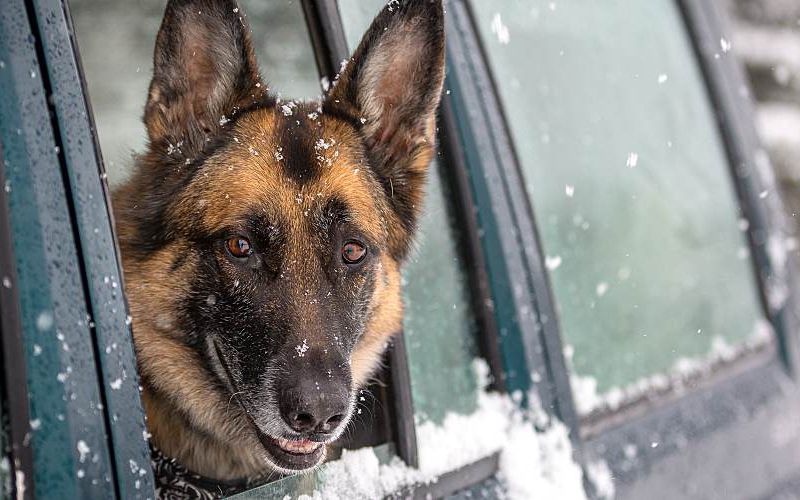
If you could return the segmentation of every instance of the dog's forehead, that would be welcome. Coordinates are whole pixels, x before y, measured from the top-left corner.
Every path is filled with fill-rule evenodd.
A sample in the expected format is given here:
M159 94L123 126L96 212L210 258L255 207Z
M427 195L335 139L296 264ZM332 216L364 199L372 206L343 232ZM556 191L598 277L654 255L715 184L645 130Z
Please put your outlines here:
M362 231L379 241L384 238L382 189L370 170L362 149L361 140L354 128L338 119L325 117L314 104L280 103L275 107L265 108L250 112L238 119L227 143L208 159L193 182L190 197L179 202L180 210L186 213L202 214L204 226L211 232L225 229L256 214L296 226L307 226L311 219L334 203L345 208Z

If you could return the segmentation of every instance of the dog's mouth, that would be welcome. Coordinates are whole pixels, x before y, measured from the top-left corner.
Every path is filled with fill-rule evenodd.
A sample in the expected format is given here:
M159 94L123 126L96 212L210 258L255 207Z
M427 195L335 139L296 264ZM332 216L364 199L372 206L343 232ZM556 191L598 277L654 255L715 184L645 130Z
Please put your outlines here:
M326 449L324 443L307 439L291 439L279 438L268 435L262 431L253 419L247 407L238 395L240 391L236 388L228 366L217 343L212 342L217 359L226 375L228 385L240 407L242 408L265 451L271 464L282 473L293 474L312 469L321 463L325 457Z
M295 440L276 438L264 434L253 422L253 426L263 446L276 466L285 472L291 473L295 473L310 469L321 463L325 455L325 447L323 443L305 439Z

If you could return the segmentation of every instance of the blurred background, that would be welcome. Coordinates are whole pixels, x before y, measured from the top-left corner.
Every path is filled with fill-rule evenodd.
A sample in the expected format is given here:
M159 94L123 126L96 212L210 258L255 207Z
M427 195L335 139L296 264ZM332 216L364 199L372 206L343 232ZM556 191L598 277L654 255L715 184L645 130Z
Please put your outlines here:
M732 29L733 52L742 59L754 94L757 127L764 145L772 160L787 209L794 222L795 232L800 228L800 145L800 0L716 0L722 6L729 25Z

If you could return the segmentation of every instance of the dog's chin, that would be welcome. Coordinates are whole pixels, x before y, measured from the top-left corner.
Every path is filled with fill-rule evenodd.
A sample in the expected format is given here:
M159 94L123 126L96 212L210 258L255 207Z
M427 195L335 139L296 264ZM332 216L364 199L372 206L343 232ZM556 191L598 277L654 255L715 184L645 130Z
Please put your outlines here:
M293 440L272 437L256 428L256 432L260 442L266 454L266 459L270 467L283 474L290 475L308 472L316 468L324 461L326 454L326 447L325 443L305 439Z

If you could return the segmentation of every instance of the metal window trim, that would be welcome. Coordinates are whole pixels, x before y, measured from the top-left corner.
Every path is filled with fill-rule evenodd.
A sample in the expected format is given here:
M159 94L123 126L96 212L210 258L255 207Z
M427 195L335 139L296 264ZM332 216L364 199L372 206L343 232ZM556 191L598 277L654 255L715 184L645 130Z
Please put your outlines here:
M487 64L486 53L479 38L470 4L465 0L452 0L448 6L448 72L449 105L455 115L456 130L452 132L464 153L464 167L468 173L483 235L481 243L487 258L487 267L495 299L495 316L501 332L499 338L509 391L521 391L524 395L531 389L535 390L545 411L563 422L570 428L573 440L577 435L577 416L572 399L560 335L558 315L544 264L544 258L532 208L525 190L520 166L494 80ZM509 310L500 310L505 303Z
M87 322L88 302L74 224L72 201L69 197L66 167L48 98L52 91L43 57L33 4L20 0L11 0L5 4L0 17L0 49L5 64L0 74L0 137L4 150L4 173L9 185L4 185L16 275L18 307L24 350L30 416L36 423L26 423L33 454L31 477L38 496L94 497L115 498L117 494L109 450L108 431L103 408L93 342L93 329Z
M457 136L456 116L446 92L439 111L439 140L441 169L452 193L455 206L454 215L462 234L463 246L462 251L468 266L467 270L472 307L478 327L478 339L479 351L489 366L491 378L489 389L501 392L507 392L506 379L500 347L500 336L491 289L491 284L481 241L481 230L478 218L478 209L473 196L469 174L465 162L465 154Z
M776 355L767 363L759 363L733 376L725 376L701 389L688 392L675 401L660 405L658 409L627 420L582 442L587 456L603 458L612 472L616 482L623 484L631 483L645 475L660 461L674 454L686 453L687 447L717 432L731 432L733 438L743 410L749 413L787 396L786 386L788 379L784 366ZM638 453L635 461L625 454L625 447L648 451Z
M116 489L121 498L149 497L154 487L153 476L149 466L149 450L143 410L139 394L139 381L118 248L110 207L110 197L82 68L67 0L30 0L41 39L43 63L48 72L42 76L48 80L52 91L50 104L67 174L67 194L71 199L77 232L78 251L84 273L89 312L94 323L95 359L101 371L100 393L103 403ZM132 464L136 464L136 471L131 471Z

